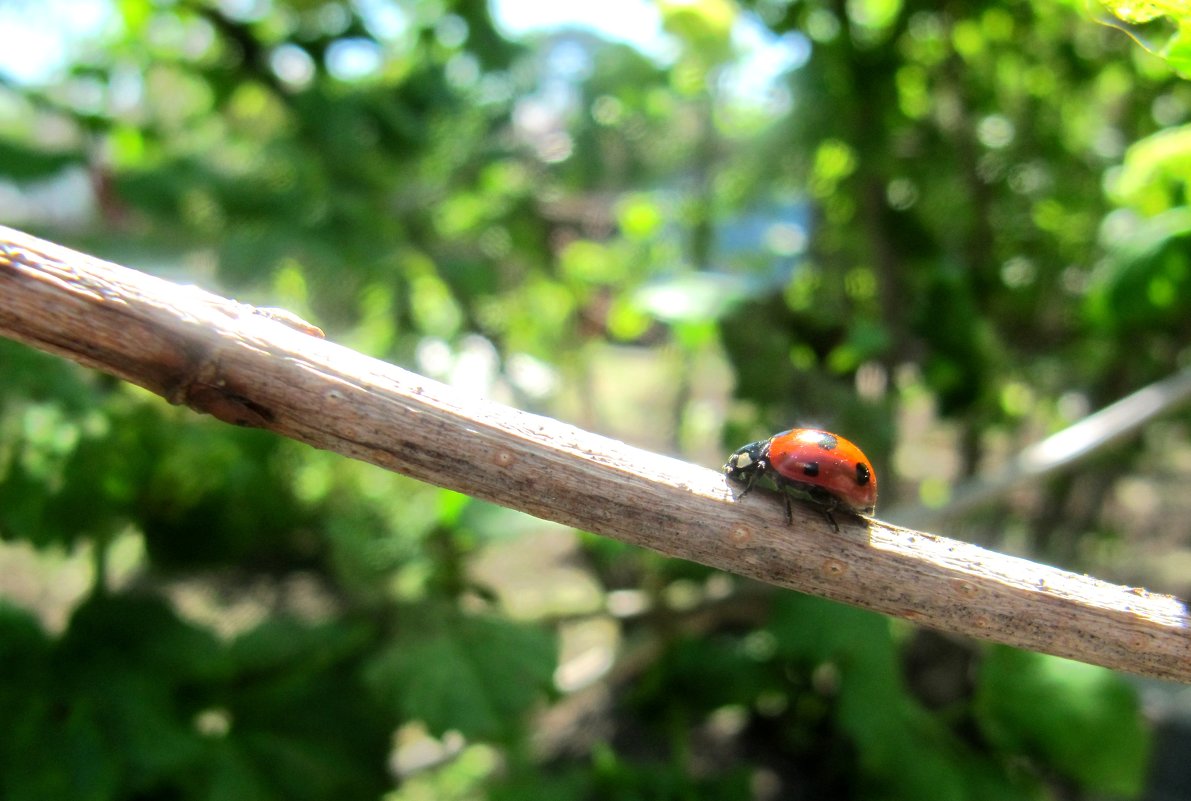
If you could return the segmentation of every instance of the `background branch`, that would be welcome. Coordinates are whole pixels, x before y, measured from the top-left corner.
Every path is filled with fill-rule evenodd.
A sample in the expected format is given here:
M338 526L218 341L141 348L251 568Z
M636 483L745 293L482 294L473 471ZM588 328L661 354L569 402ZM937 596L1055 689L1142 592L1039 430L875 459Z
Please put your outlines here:
M1079 420L1068 427L1022 450L994 473L962 484L954 489L945 506L934 508L916 504L894 507L886 512L890 518L907 525L930 525L941 519L956 517L971 510L1004 498L1015 488L1037 483L1044 478L1068 469L1093 454L1118 444L1136 434L1155 418L1171 414L1191 403L1191 368L1187 368L1137 391Z
M540 517L767 582L904 618L927 626L1165 679L1191 680L1191 644L1186 606L1177 599L1104 582L944 538L873 521L840 520L841 532L833 533L816 509L796 507L794 526L786 527L780 503L758 494L736 502L720 473L625 445L553 420L465 395L436 382L328 342L249 307L190 286L179 286L0 226L0 334L102 370L230 423L262 427L307 443Z

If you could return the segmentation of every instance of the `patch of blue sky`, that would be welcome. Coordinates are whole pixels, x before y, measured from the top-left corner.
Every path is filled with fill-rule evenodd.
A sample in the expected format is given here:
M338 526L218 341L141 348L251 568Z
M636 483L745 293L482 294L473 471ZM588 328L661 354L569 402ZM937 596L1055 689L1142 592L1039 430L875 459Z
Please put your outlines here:
M15 83L36 84L47 82L67 67L76 56L79 48L116 22L110 0L7 0L0 3L0 36L5 44L0 49L0 75Z

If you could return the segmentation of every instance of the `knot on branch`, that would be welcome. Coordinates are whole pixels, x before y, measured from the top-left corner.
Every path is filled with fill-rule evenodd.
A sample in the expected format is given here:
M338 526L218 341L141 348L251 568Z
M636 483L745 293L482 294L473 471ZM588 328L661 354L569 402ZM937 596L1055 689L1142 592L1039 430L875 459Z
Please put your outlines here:
M194 368L184 371L179 380L165 396L170 403L177 405L185 405L197 411L209 414L224 422L240 426L253 427L265 427L276 419L271 410L231 387L216 355L209 355L204 358L196 359Z

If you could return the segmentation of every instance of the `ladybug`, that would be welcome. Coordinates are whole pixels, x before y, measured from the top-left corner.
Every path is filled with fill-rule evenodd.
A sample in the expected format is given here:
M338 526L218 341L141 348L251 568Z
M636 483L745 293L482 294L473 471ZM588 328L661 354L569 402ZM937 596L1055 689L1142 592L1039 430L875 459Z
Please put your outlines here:
M740 497L751 491L758 480L768 476L784 496L787 522L792 524L791 492L821 506L829 523L838 531L832 511L840 509L857 514L874 514L877 496L877 480L870 461L858 447L848 440L823 430L798 428L779 433L766 440L751 443L733 452L723 469L727 478L745 485Z

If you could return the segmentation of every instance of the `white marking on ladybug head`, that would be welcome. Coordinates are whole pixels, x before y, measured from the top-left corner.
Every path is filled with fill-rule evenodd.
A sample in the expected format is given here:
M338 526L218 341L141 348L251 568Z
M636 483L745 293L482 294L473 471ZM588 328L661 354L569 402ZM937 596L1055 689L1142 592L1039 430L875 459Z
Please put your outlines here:
M754 462L746 451L733 456L733 466L739 469L747 468Z

